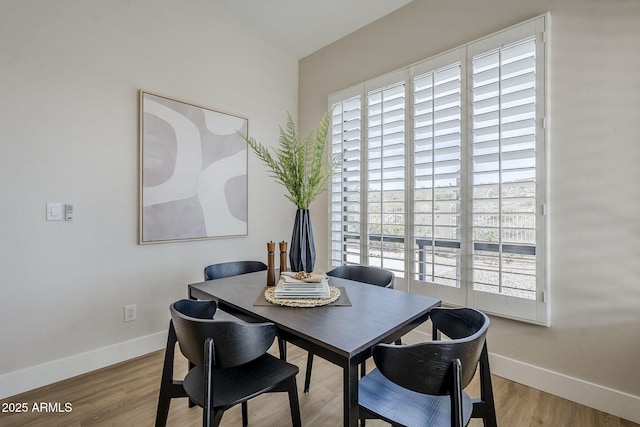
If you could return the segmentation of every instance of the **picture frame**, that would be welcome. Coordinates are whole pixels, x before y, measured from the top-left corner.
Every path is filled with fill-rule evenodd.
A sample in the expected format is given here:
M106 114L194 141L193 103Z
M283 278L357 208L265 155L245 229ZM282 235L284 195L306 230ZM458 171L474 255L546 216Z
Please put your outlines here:
M139 145L139 244L171 242L246 236L248 232L248 187L247 183L248 147L240 134L248 135L248 119L237 115L231 114L140 90Z

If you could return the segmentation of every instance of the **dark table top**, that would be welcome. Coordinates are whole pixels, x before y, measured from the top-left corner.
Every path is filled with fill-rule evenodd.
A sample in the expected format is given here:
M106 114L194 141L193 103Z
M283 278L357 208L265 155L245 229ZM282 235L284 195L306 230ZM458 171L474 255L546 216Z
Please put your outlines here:
M189 296L201 299L212 298L227 306L261 320L274 322L282 330L289 334L321 347L342 358L348 359L370 349L373 345L382 341L390 342L426 320L432 307L439 306L441 302L437 299L334 277L330 277L329 282L331 286L344 288L351 303L350 307L345 305L314 307L285 307L277 305L253 305L266 286L266 272L260 272L203 282L189 285Z

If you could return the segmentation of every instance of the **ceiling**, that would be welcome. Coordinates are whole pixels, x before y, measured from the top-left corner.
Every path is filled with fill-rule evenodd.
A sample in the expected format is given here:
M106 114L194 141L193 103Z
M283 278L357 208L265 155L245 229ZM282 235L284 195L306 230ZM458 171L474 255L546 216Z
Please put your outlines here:
M286 51L300 59L407 4L413 0L219 0L228 10Z

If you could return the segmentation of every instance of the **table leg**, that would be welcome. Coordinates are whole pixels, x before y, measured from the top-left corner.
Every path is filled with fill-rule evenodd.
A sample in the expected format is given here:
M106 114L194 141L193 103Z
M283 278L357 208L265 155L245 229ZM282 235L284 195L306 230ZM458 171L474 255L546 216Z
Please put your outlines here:
M350 358L343 371L343 395L344 425L346 427L356 427L358 423L359 408L358 401L358 363L353 359Z

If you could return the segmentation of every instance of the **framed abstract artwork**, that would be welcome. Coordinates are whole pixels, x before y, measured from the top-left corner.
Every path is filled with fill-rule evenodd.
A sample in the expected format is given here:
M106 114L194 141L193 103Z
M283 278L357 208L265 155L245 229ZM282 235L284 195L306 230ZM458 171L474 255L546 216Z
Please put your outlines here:
M248 226L247 217L247 165L248 153L247 144L238 133L248 135L248 119L150 93L140 90L140 178L139 239L140 244L215 238L247 235Z

